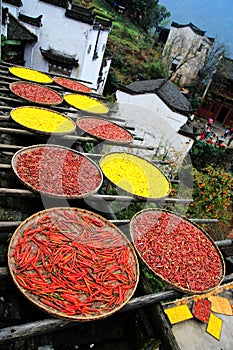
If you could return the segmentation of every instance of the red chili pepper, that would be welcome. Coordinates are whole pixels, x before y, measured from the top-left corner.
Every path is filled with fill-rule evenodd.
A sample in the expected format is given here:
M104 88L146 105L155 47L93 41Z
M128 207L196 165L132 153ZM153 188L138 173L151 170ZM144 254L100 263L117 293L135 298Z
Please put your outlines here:
M220 256L214 245L200 229L186 220L171 213L167 212L149 210L140 213L135 218L132 224L135 245L141 256L154 272L177 287L192 291L201 292L208 290L217 286L222 278L223 268Z
M31 149L19 155L16 166L17 174L21 180L32 186L36 190L50 194L68 196L79 196L91 193L99 187L101 183L101 173L97 166L85 157L68 149L58 147L50 147L42 146L38 149ZM46 178L46 181L42 181L41 178ZM52 158L54 162L50 162Z
M112 122L98 118L89 117L85 117L78 120L77 119L77 124L79 128L92 135L95 137L111 141L118 142L131 142L133 139L132 135L126 130L123 128Z
M17 241L21 246L14 245L11 257L15 265L15 275L19 285L38 297L44 304L67 315L80 315L84 316L104 314L123 302L135 287L136 281L136 271L134 255L123 237L110 228L107 223L94 215L89 215L85 212L78 213L74 210L66 210L56 209L52 216L41 217L27 229ZM72 231L63 233L59 230L59 226L67 217ZM81 224L75 233L72 225L80 221L85 223L88 234L84 233ZM30 232L33 232L33 238L30 240Z

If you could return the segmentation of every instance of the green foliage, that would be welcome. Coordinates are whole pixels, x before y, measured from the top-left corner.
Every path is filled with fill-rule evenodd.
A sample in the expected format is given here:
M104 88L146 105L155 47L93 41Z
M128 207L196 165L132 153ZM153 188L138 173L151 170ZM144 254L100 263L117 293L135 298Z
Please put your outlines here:
M233 178L231 173L227 172L223 169L218 166L214 165L209 165L201 171L196 170L195 168L193 169L194 177L194 181L193 194L194 202L190 204L188 215L190 217L203 218L204 215L208 218L214 218L218 219L220 224L222 223L230 227L232 216L232 198ZM221 236L219 239L223 239Z
M117 89L117 87L120 81L116 74L115 74L114 70L110 69L106 82L105 87L105 95L111 95L115 93Z
M157 79L165 77L165 69L163 64L161 60L160 59L155 57L154 59L149 62L146 62L142 67L142 73L146 79Z
M212 164L218 164L218 166L224 168L222 169L230 170L233 158L232 150L227 148L225 148L217 147L202 140L199 140L194 143L190 152L191 160L193 165L196 169L200 170Z
M148 33L153 27L157 27L161 22L169 17L170 17L170 14L167 10L165 6L161 6L158 4L159 0L148 0L146 1L142 0L129 0L127 4L127 11L131 19L139 26Z
M150 273L149 269L142 265L141 267L140 265L140 270L145 276L149 284L152 289L153 293L156 293L164 290L165 288L165 287L162 281L155 277L155 276L151 271Z

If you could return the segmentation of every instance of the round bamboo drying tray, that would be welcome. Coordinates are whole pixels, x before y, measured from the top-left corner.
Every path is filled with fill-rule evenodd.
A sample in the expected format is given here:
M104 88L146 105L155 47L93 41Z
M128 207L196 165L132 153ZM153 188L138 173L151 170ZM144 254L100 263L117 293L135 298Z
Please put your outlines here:
M149 161L130 153L124 152L112 152L103 156L100 160L100 168L107 179L115 186L119 188L128 194L142 200L153 199L160 199L164 198L169 194L171 186L167 176L157 167ZM108 169L104 168L106 163L108 165ZM124 163L119 161L124 161Z
M52 83L53 81L52 76L51 78L48 74L40 72L31 68L14 66L15 67L9 67L8 69L11 74L22 79L31 81L39 83L44 84Z
M107 114L109 111L108 107L103 103L83 94L76 94L68 93L64 95L64 100L70 105L82 111L90 113L95 115L96 114Z
M36 104L43 105L58 105L62 103L63 99L62 95L61 95L50 88L36 83L33 83L25 81L18 81L10 84L9 85L10 90L16 95L21 98L25 100Z
M60 86L69 90L77 92L86 94L90 94L92 91L92 89L79 82L74 80L70 78L58 77L54 77L53 80L56 84Z
M14 282L24 296L31 302L45 312L55 317L76 321L92 321L108 317L119 310L129 301L136 289L139 277L139 267L137 257L132 244L118 228L101 216L92 212L77 208L60 207L49 209L36 213L25 220L16 230L11 239L8 250L8 266Z
M76 123L79 128L86 133L91 136L101 141L110 141L114 143L115 144L129 144L133 142L133 135L127 130L123 127L118 125L115 123L102 118L85 116L81 118L77 119ZM88 122L86 123L90 125L84 126L86 125L82 125L82 122Z
M11 164L14 172L21 182L28 188L37 193L51 197L71 199L78 199L85 198L92 195L98 191L102 185L103 179L103 175L101 170L95 162L86 156L79 152L63 146L48 144L42 144L26 147L16 152L12 158ZM70 156L72 161L71 168L69 169L70 164L66 162L67 156ZM59 154L55 154L56 150Z
M223 257L219 249L215 244L211 237L201 228L184 217L169 210L148 208L138 212L132 218L130 224L130 232L133 244L141 260L150 271L167 285L177 290L187 294L204 294L213 290L219 286L223 280L225 275L225 265ZM212 254L211 258L207 255L203 255L207 248L210 250L208 254ZM206 287L202 281L202 287L198 286L199 281L204 278ZM213 262L218 263L218 267L212 268ZM186 273L185 270L189 270L191 265L193 270ZM190 231L193 237L190 240ZM167 216L167 222L163 219ZM195 247L195 238L197 242ZM179 226L180 222L183 227ZM178 278L177 282L174 278ZM212 283L209 283L211 279Z
M76 128L76 124L71 118L53 110L35 106L25 106L21 107L18 107L11 110L10 115L14 122L27 129L34 132L45 135L52 135L50 134L60 135L71 134L75 132ZM33 121L35 125L35 120L38 126L33 126ZM53 124L53 130L48 130ZM58 119L56 122L56 118ZM64 129L64 131L61 130Z

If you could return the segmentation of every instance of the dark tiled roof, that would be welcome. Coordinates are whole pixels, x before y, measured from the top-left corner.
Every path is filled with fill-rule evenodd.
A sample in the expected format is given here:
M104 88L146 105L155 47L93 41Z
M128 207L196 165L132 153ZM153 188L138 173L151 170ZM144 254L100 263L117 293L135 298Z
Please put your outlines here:
M57 7L67 8L69 5L69 1L67 0L38 0L40 1L48 3L52 5L59 6Z
M8 26L8 30L7 39L12 40L19 40L23 41L32 42L37 41L37 37L36 35L32 33L17 20L12 14L8 13L9 22Z
M71 9L66 9L66 11L65 16L72 19L85 23L86 23L99 27L100 24L102 28L103 29L108 29L113 26L112 25L113 20L100 16L94 12L94 8L93 7L88 9L73 4Z
M66 9L66 11L65 16L72 19L79 21L84 23L93 24L94 22L95 15L91 13L85 13L72 10L68 9Z
M166 103L169 108L179 113L186 115L190 114L191 108L189 101L171 81L166 79L158 79L154 80L150 80L138 81L133 82L126 86L126 92L134 94L138 94L153 93L157 94L164 103Z
M43 50L45 49L40 48L42 56L51 63L54 64L59 64L63 67L69 68L71 69L74 67L78 66L78 60L73 57L57 51L53 49Z
M19 7L23 5L23 4L21 0L4 0L5 3L8 3L15 6Z
M179 28L188 27L188 26L197 34L203 36L205 35L205 31L201 30L190 22L191 23L185 24L179 24L175 22L173 22L172 21L171 26Z
M41 20L43 16L41 15L37 17L36 18L25 15L20 13L18 16L18 19L23 22L30 24L37 27L41 27L42 25Z

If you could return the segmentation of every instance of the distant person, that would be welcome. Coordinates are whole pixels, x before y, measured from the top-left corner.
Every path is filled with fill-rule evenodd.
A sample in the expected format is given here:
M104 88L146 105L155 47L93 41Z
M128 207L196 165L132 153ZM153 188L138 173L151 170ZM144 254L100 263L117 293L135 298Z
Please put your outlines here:
M208 140L207 139L211 136L211 126L212 126L209 122L206 126L204 133L204 139Z
M233 140L233 133L232 133L227 144L227 146L231 146L230 145Z
M228 137L231 131L229 128L226 128L225 132L224 133L223 137L226 138Z

